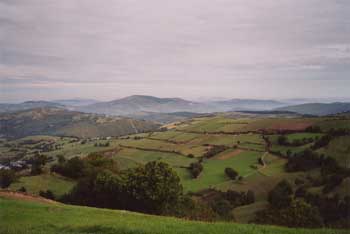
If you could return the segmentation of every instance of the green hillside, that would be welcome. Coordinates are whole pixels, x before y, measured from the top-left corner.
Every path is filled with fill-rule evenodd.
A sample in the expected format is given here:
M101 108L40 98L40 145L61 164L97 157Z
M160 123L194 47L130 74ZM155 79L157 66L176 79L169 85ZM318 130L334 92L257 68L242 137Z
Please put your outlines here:
M150 121L136 120L128 118L112 117L108 117L103 115L89 114L57 108L39 108L37 109L31 109L18 112L0 114L0 135L7 138L19 138L27 136L40 135L63 136L72 136L81 138L98 137L117 136L143 132L157 129L160 126Z
M264 226L249 224L221 223L212 223L188 221L175 218L163 217L147 215L125 211L121 211L55 204L39 203L35 201L27 201L11 200L7 198L0 198L0 233L5 234L37 234L41 233L50 234L91 234L95 233L104 234L172 234L180 233L193 234L201 233L216 234L258 234L262 233L269 234L312 234L316 233L321 234L338 234L347 233L347 230L313 229L293 229L271 226Z

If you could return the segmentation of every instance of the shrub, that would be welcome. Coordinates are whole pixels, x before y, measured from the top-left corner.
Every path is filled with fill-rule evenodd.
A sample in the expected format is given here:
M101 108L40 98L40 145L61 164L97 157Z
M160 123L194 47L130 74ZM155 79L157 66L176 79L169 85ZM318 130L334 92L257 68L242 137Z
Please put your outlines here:
M202 164L199 162L193 162L195 163L191 163L189 167L190 172L193 178L197 178L200 174L202 172L203 168Z
M232 168L225 168L225 173L230 179L235 180L239 174L238 173L237 171Z
M22 187L17 190L17 191L25 193L27 191L25 187L22 186Z
M192 154L188 154L189 159L190 158L194 158L194 155Z
M215 145L210 148L209 149L204 155L205 158L210 158L228 149L229 148L223 145Z
M55 197L52 191L51 190L48 190L44 191L40 191L39 194L40 196L48 199L54 200L55 198Z

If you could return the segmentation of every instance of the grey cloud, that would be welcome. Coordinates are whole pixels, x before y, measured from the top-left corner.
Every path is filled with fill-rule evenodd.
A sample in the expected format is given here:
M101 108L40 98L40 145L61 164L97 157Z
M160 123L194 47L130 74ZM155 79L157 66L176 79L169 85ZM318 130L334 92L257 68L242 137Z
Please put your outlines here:
M66 95L72 92L74 96L112 98L121 93L125 95L145 92L154 95L169 95L174 96L185 95L189 97L221 94L228 97L237 97L234 95L268 97L288 94L292 96L305 96L318 93L322 95L329 93L330 87L343 86L345 81L349 83L350 35L350 2L346 0L325 1L321 0L266 0L262 1L248 0L181 0L177 1L163 0L140 1L134 0L99 1L95 0L24 0L0 0L0 84L6 85L6 94L17 88L16 94L26 85L26 91L19 98L32 99L39 95L38 88L43 85L58 91L46 93L53 98L60 95L60 86ZM302 93L288 93L283 86L283 80L302 86ZM320 92L314 92L315 83L321 80L328 80L333 85L317 83ZM100 92L103 85L111 85L106 92ZM261 84L261 88L249 87L251 83ZM177 86L182 86L187 92L178 92ZM258 81L266 80L266 85ZM348 95L346 91L338 95ZM265 92L256 92L262 88ZM35 86L31 92L30 85Z

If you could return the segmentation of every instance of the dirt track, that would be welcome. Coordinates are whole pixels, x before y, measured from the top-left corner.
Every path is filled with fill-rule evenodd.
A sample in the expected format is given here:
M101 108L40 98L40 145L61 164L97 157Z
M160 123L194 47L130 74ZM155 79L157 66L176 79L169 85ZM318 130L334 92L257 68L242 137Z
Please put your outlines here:
M29 195L31 194L17 192L5 190L0 190L0 197L8 198L17 200L32 201L44 203L49 204L58 204L60 203L49 199L47 199L39 196Z

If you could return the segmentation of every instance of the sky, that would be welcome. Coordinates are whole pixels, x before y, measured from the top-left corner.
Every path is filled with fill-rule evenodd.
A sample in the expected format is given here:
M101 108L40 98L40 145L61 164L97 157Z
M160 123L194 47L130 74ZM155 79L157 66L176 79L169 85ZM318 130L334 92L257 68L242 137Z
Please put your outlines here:
M265 99L350 97L350 0L169 0L29 0L0 0L0 102L10 102L28 100L48 100L72 98L92 98L100 100L110 100L134 94L142 94L163 97L181 97L190 99L219 97L228 98L256 98Z

